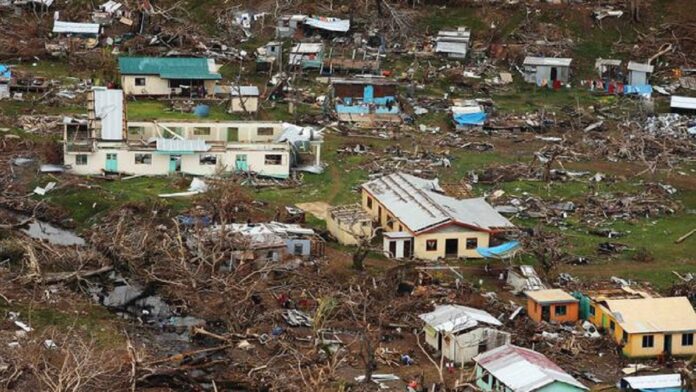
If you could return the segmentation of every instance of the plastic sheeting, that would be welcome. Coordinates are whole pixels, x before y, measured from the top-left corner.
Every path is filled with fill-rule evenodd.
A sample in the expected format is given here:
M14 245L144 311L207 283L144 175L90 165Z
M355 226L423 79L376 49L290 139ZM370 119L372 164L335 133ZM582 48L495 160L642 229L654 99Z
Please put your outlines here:
M489 258L504 258L511 257L515 251L519 249L520 245L518 241L513 241L494 247L485 248L481 247L477 247L477 251L482 257Z
M653 89L651 85L630 85L626 84L628 85L624 85L624 94L626 95L635 94L651 96Z
M478 112L476 113L455 113L453 117L455 122L460 125L483 125L487 118L487 114L484 112Z

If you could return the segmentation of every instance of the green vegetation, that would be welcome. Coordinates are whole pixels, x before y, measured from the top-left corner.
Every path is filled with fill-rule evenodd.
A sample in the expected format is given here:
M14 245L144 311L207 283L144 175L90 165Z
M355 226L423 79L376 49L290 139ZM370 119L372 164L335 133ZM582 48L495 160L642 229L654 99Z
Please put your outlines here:
M145 100L132 101L127 103L127 108L128 120L133 121L162 120L201 120L201 118L190 112L181 112L173 110L165 103L161 101ZM226 113L227 106L223 103L216 105L210 105L210 115L202 120L230 121L242 119L237 115Z

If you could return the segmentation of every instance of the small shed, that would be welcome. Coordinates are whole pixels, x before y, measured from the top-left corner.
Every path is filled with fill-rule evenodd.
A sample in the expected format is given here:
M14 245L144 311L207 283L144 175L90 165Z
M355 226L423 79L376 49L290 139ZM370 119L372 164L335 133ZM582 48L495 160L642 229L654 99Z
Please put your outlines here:
M383 251L388 257L396 259L408 259L412 257L413 253L413 245L414 247L413 235L407 232L401 231L395 232L385 232L383 235Z
M570 76L570 69L572 58L560 58L538 57L529 56L524 59L523 66L524 79L528 82L537 84L539 86L547 85L552 86L568 83Z
M258 87L254 86L230 86L230 94L231 100L229 112L232 113L255 113L258 109L259 97L260 95Z
M327 229L342 245L358 245L360 237L367 238L371 238L373 234L372 219L369 214L363 211L360 205L355 204L353 205L346 205L333 207L328 210L327 219Z
M690 114L696 114L696 97L676 96L671 96L670 105L671 111L675 113Z
M633 86L637 86L648 85L649 78L654 69L654 66L647 64L630 61L627 66L628 72L628 84Z
M560 323L575 322L579 320L579 300L562 290L558 289L547 289L545 290L528 291L524 293L528 297L527 306L527 312L530 318L537 322L543 321Z
M676 373L674 374L648 375L644 376L630 376L622 378L619 382L618 385L621 391L630 392L683 392L681 375Z
M597 58L595 64L595 70L597 71L598 77L604 80L616 80L623 79L623 73L621 67L622 61L617 59L607 59Z
M289 56L289 64L295 66L300 66L303 68L313 68L317 69L321 68L323 56L324 47L323 43L298 43L291 48Z
M470 43L471 32L465 27L460 27L456 30L445 30L439 31L436 40L435 52L446 54L449 58L462 59L466 58Z

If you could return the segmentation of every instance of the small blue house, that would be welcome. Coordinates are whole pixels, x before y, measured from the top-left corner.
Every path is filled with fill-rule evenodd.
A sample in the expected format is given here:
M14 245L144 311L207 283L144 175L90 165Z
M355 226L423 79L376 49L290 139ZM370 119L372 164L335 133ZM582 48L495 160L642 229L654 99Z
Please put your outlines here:
M622 378L618 384L621 391L630 392L686 392L687 388L682 388L682 380L680 374L660 374L662 375L632 376Z
M332 79L333 97L336 103L335 110L340 121L369 123L386 122L401 122L401 111L397 96L397 83L381 77L364 77L366 78L343 79Z
M10 96L10 91L9 86L11 79L11 70L9 65L0 64L0 99L9 98Z

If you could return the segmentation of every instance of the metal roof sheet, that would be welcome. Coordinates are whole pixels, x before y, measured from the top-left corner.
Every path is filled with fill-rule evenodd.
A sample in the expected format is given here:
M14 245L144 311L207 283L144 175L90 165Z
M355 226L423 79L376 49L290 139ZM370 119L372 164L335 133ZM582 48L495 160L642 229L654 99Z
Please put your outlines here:
M438 41L437 40L435 51L438 53L455 53L466 54L468 49L468 41L464 42L439 41Z
M660 375L638 376L623 377L622 381L626 383L628 387L636 390L647 389L673 388L682 386L681 378L681 374L664 374Z
M524 59L523 65L542 66L559 66L568 67L571 65L572 59L570 58L561 58L539 57L535 57L529 56Z
M308 17L304 19L303 23L309 26L320 29L329 31L338 32L345 32L349 31L350 27L350 20L347 20L330 17Z
M672 96L670 102L670 107L672 108L683 109L696 110L696 97L674 96Z
M624 330L629 333L675 332L686 331L696 331L696 313L687 297L664 297L660 298L646 298L628 299L606 300L606 305Z
M434 311L419 315L419 318L432 327L437 331L455 333L463 330L472 328L482 323L494 326L502 326L501 322L486 311L465 306L457 305L437 305Z
M204 152L209 151L211 147L204 142L206 141L197 139L193 140L185 139L178 139L156 138L156 147L157 151L166 152Z
M533 300L538 303L549 303L572 302L578 302L578 300L569 294L564 291L560 289L548 289L544 290L537 290L533 291L525 292L526 295Z
M217 80L222 79L222 77L217 71L214 59L198 58L172 57L119 57L119 68L122 75L158 75L163 78L168 79L184 79Z
M508 387L516 392L531 392L555 382L559 382L571 385L586 390L587 388L542 354L525 348L511 345L504 345L474 357L475 362Z
M630 71L636 71L641 72L652 73L654 69L654 66L649 64L641 63L630 61L628 64L627 69Z
M607 59L597 58L595 64L595 68L599 68L601 66L620 66L622 62L621 60L615 59Z
M98 88L93 89L94 97L94 115L101 120L101 139L114 141L123 139L124 109L123 104L123 94L122 90Z
M233 96L259 96L259 91L258 87L254 86L230 86L230 94Z
M323 43L299 43L292 47L290 53L300 53L305 54L318 53L323 50Z
M100 25L95 23L83 23L69 22L54 20L53 33L77 34L81 34L98 35L100 32Z

